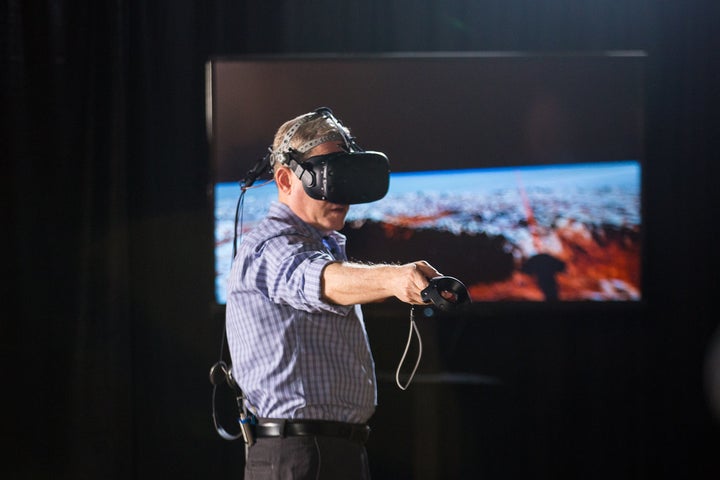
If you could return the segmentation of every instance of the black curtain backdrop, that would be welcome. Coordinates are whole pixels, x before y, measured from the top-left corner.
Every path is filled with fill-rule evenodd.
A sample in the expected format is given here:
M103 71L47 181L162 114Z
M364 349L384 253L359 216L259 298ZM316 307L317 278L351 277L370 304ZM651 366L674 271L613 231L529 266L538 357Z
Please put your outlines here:
M213 55L246 53L464 51L595 52L605 50L644 50L648 53L645 184L645 304L636 308L500 309L472 317L420 322L427 348L422 373L454 370L488 377L478 384L417 382L405 393L383 380L369 448L375 479L514 478L718 478L720 474L720 423L709 402L710 357L717 328L718 99L719 94L718 1L476 0L232 1L228 0L116 1L6 1L2 3L2 161L6 243L1 327L4 413L2 477L15 479L242 478L242 445L221 440L211 426L208 369L218 356L223 317L213 308L212 213L208 199L209 153L205 131L204 64ZM368 326L380 373L393 371L404 345L407 321L369 308Z

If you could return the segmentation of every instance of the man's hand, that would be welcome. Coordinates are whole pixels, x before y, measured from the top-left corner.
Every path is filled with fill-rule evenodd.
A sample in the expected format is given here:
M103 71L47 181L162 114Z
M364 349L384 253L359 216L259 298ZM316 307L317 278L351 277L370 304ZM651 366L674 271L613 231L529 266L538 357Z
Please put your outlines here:
M424 302L421 296L421 291L429 285L428 279L441 275L439 272L425 261L417 261L412 263L399 266L397 273L392 280L394 282L392 286L392 295L404 302L412 304L423 304Z

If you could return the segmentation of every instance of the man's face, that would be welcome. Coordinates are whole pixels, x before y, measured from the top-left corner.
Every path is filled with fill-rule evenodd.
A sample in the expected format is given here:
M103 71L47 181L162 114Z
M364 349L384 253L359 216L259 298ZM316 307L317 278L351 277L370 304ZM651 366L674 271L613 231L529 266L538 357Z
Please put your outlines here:
M288 179L283 179L276 176L278 184L280 201L287 204L295 214L307 223L322 231L340 230L344 225L346 216L350 206L337 204L311 198L305 191L300 179L288 169ZM311 149L305 156L308 157L342 151L341 147L335 142L326 142ZM287 180L289 183L286 188Z

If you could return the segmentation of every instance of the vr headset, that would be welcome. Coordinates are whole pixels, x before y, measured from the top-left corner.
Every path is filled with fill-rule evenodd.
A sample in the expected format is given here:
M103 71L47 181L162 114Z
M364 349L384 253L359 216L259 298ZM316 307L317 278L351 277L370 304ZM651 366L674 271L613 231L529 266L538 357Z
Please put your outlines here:
M314 115L309 115L291 127L282 140L277 152L270 151L247 175L242 183L244 189L248 188L261 173L272 170L272 161L288 166L302 182L305 192L312 198L339 204L357 204L373 202L384 197L389 189L389 163L387 157L382 152L365 151L359 147L341 124L333 115L329 108L324 107L316 110ZM323 137L315 139L294 150L289 147L291 139L302 124L321 116L335 125L337 131ZM315 156L302 160L303 154L319 144L334 140L343 140L343 151Z
M389 169L387 157L379 152L347 152L343 151L311 157L303 162L291 161L291 167L303 184L305 192L312 198L338 204L356 204L372 202L381 199L386 195L389 185Z

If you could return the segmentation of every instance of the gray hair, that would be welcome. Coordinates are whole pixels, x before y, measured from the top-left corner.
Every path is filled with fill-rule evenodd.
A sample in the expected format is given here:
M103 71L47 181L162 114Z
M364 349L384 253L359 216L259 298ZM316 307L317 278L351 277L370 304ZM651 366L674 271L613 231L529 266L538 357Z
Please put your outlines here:
M337 124L318 112L311 112L299 116L284 123L277 131L275 135L272 148L271 165L275 166L276 162L287 166L289 160L287 153L293 150L303 154L322 143L336 140L345 141L345 135L349 136L350 132L345 126ZM339 132L338 127L345 131Z

